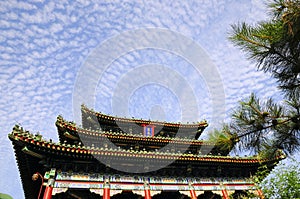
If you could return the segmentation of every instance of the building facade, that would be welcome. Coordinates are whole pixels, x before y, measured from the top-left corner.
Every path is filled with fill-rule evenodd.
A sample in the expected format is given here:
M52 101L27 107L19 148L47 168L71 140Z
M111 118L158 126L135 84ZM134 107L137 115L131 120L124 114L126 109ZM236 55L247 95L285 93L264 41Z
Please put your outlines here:
M82 106L82 125L77 125L73 122L65 121L62 116L58 116L56 123L59 140L58 144L45 139L40 134L32 134L16 124L9 136L14 148L25 196L29 199L43 198L48 199L75 198L116 199L120 198L141 199L149 199L170 198L174 199L219 198L229 199L230 194L234 199L248 191L256 194L258 198L263 198L261 191L257 189L251 178L262 164L272 168L275 163L284 158L283 153L269 159L261 159L257 157L233 157L228 155L229 151L223 150L212 142L199 140L200 135L208 125L206 121L187 124L163 122L131 118L123 118L104 114Z

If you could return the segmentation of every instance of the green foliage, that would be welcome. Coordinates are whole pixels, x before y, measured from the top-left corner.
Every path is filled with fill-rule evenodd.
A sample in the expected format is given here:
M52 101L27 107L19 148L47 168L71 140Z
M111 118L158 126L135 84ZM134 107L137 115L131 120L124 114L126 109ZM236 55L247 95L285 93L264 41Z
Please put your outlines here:
M258 199L257 195L247 190L243 190L242 192L242 190L238 191L236 190L233 194L229 195L229 198L232 199Z
M256 26L252 26L242 23L232 26L233 32L229 39L248 54L250 59L258 63L258 69L266 72L270 72L274 78L278 80L279 86L286 94L289 98L294 95L300 93L300 0L276 0L269 5L273 14L273 18L271 20L258 23Z
M232 121L230 125L232 131L237 132L237 139L239 139L238 147L241 149L247 148L254 149L255 152L260 152L265 151L265 154L274 154L278 149L282 149L287 153L291 153L298 150L300 146L299 139L299 127L300 115L298 114L300 105L298 100L290 101L286 101L286 103L281 105L275 104L271 98L265 102L261 102L253 93L248 100L240 102L240 104L236 109L233 115Z
M227 154L233 149L234 145L238 142L237 135L236 133L232 133L227 125L224 125L222 130L220 131L216 129L215 128L214 132L209 134L209 141L215 143L215 146L217 146L219 150L223 151Z
M259 184L268 176L271 171L270 170L266 165L263 165L259 167L255 175L255 176L252 177L254 182L257 184Z
M291 160L293 161L287 164L282 162L277 166L275 167L267 178L264 178L260 184L261 189L262 189L265 196L270 199L281 199L300 198L300 172L299 163L300 163L295 160Z
M12 197L6 194L0 193L0 199L14 199Z
M239 140L236 145L241 149L252 149L258 153L258 157L265 158L282 155L282 150L286 153L290 154L294 153L300 149L300 0L273 0L269 5L271 12L271 19L261 22L254 26L243 23L237 24L232 26L232 33L230 40L248 54L249 59L257 63L257 68L272 75L278 81L279 87L286 96L286 101L280 104L276 103L271 99L263 102L253 94L246 100L241 102L233 114L232 121L230 125L231 132L236 132L233 140ZM299 162L294 161L293 164L286 165L281 162L270 174L270 170L266 165L259 168L253 179L257 184L259 183L266 197L272 199L277 199L300 198L300 179ZM225 143L229 141L225 139L218 139Z
M249 58L257 63L258 69L270 73L274 78L278 80L279 86L286 95L287 99L285 103L281 104L276 104L272 99L262 102L253 94L245 101L240 103L233 115L233 119L230 125L232 131L237 132L237 137L240 141L237 146L241 149L246 148L253 148L256 152L267 151L263 154L268 155L274 154L278 149L282 149L287 153L291 153L297 151L300 146L300 48L300 0L274 0L269 6L272 12L271 19L267 21L263 21L254 26L243 23L237 24L232 26L232 33L230 40L248 54Z

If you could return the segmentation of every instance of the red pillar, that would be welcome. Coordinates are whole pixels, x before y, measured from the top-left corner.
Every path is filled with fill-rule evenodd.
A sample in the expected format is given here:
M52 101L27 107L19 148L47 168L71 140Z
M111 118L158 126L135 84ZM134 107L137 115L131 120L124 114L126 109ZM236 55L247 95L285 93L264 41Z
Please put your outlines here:
M103 195L103 199L110 199L110 188L109 181L107 180L105 180L103 188L104 188L103 192L104 190Z
M222 191L223 199L230 199L230 198L226 189L223 189Z
M191 199L197 199L197 197L196 193L194 189L190 189L190 191Z
M260 198L261 199L265 199L265 198L261 189L257 189L256 192L257 190L258 195Z
M151 196L150 189L146 189L144 190L145 194L145 199L151 199Z
M45 190L44 194L43 199L51 199L52 197L52 193L53 187L48 185L47 185L45 189Z
M47 183L44 194L43 199L50 199L52 198L52 194L53 188L55 182L53 178L49 178Z
M103 199L110 199L110 188L104 188Z
M144 187L145 199L151 199L150 187L148 183L146 181L144 184Z
M191 199L197 199L197 197L193 184L192 186L192 182L189 182L189 187L190 191Z

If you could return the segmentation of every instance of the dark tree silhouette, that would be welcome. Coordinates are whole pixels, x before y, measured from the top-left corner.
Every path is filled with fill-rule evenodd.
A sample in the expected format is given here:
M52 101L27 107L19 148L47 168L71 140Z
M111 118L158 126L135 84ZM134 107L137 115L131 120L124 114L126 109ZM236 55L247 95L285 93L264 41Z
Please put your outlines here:
M278 85L286 99L283 103L277 104L271 99L262 102L254 93L249 98L241 102L232 115L232 122L224 127L221 131L217 131L210 137L219 137L217 144L223 145L229 147L235 146L240 149L250 148L265 155L270 155L276 153L280 149L284 150L287 154L293 153L299 149L300 129L300 0L275 0L269 4L271 19L267 21L263 21L254 26L243 23L233 25L231 34L229 38L232 42L247 54L249 59L257 63L257 68L271 75L278 81Z

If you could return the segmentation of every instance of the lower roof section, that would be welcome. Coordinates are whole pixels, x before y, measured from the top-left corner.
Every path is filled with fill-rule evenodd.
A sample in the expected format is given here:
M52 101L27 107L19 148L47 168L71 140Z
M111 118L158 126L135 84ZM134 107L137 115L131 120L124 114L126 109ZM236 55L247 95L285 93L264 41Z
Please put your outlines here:
M45 139L40 135L35 135L16 125L9 137L14 147L24 191L27 199L36 198L39 190L40 184L32 181L31 176L36 172L43 174L50 168L54 168L61 173L70 171L77 172L82 171L96 175L109 175L112 186L123 186L120 180L125 180L126 173L131 173L131 178L135 176L142 176L147 178L152 185L153 190L163 185L165 191L168 187L175 190L185 189L187 185L186 177L200 190L206 187L213 188L214 186L219 187L221 182L227 186L236 188L239 186L252 186L244 180L254 174L257 170L259 166L264 165L271 167L277 162L285 157L280 153L275 157L268 159L260 159L256 157L239 157L221 156L186 154L176 153L165 151L143 151L127 150L116 148L99 148L91 146L70 145L63 143L54 143ZM81 177L87 177L87 181L74 179L69 180L65 177L59 179L57 175L57 188L74 188L84 186L91 189L92 175L85 176L80 174ZM99 179L94 182L93 188L97 189L101 188L101 180ZM229 179L237 179L242 177L243 185L236 182L232 183ZM208 182L201 182L206 177L210 177ZM166 166L156 169L158 164ZM134 183L140 184L141 179ZM75 178L72 173L71 178Z

